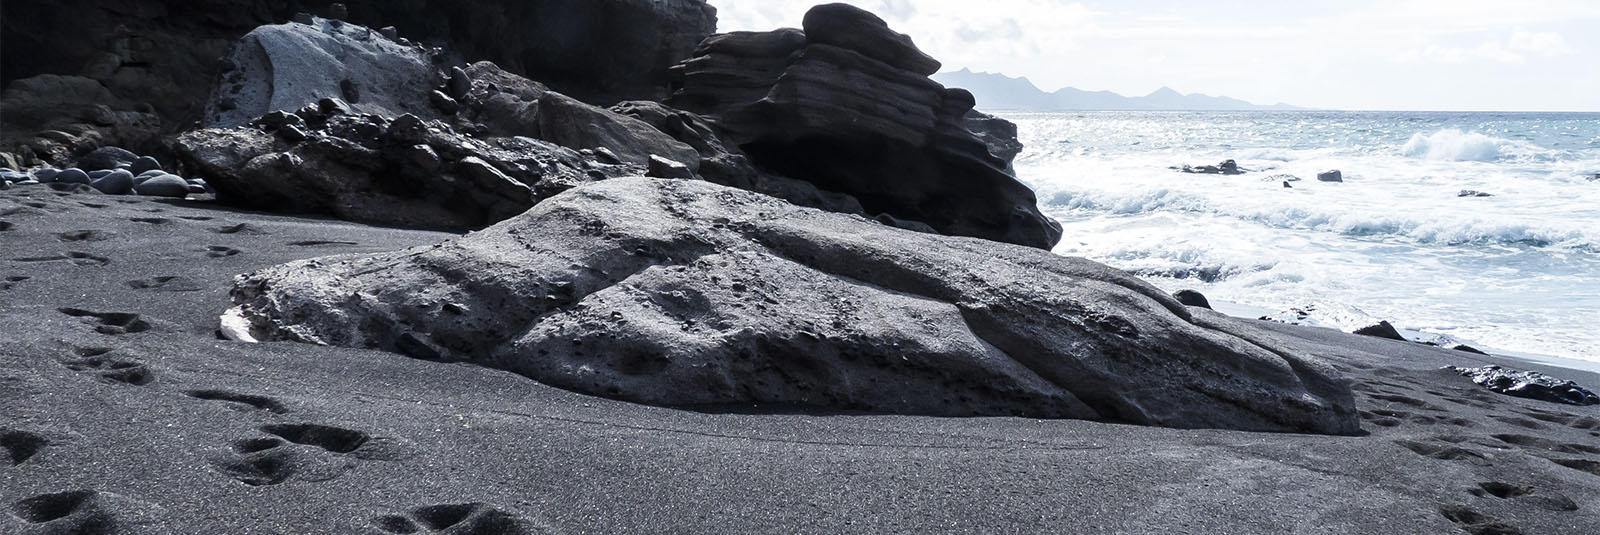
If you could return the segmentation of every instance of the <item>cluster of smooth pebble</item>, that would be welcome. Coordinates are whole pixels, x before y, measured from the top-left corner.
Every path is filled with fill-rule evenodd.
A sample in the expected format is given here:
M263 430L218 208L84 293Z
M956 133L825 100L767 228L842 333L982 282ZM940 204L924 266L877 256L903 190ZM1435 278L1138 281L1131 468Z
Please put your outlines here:
M78 167L59 169L45 167L26 172L0 167L0 189L41 184L82 184L106 194L119 195L134 195L180 198L193 194L208 193L208 185L200 178L187 179L163 170L159 161L149 156L138 156L125 150L112 147L99 149L78 160L80 166L90 166L98 169L87 171Z

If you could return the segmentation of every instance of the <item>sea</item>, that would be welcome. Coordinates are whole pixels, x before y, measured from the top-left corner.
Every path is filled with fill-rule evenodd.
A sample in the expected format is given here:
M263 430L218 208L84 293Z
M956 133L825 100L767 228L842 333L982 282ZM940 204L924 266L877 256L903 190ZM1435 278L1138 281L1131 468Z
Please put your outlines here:
M1195 289L1207 296L1218 310L1234 315L1351 330L1386 319L1415 340L1537 358L1551 356L1600 364L1600 113L1317 112L998 112L1018 125L1025 149L1015 162L1018 177L1037 191L1041 208L1065 227L1056 254L1085 257L1133 272L1165 290ZM1172 167L1214 165L1229 158L1248 171L1238 175L1185 174ZM1318 182L1318 173L1338 169L1344 182Z

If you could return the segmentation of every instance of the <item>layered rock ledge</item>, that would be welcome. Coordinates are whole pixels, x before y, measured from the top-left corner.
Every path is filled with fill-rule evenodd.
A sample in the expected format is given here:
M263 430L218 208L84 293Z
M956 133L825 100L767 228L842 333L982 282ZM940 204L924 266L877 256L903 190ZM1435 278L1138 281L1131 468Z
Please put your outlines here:
M771 197L694 180L623 178L585 185L546 200L522 215L459 239L404 251L302 260L238 277L224 326L234 338L378 348L427 359L468 361L513 371L570 390L649 404L702 407L752 403L775 407L958 416L994 415L1111 420L1162 426L1353 434L1359 427L1351 390L1330 366L1267 341L1229 333L1215 315L1186 307L1147 283L1100 264L1029 248L900 230L851 216L801 208Z
M866 11L844 4L815 6L804 18L804 29L781 29L769 32L737 32L711 36L701 43L691 58L675 68L679 87L666 104L704 115L760 167L858 198L868 213L884 213L896 218L924 223L943 234L970 236L1047 249L1061 239L1061 226L1038 211L1036 195L1009 172L1009 159L991 153L989 146L966 127L966 116L974 105L973 95L962 89L948 89L927 77L938 70L940 63L918 50L909 37L892 31L884 21Z

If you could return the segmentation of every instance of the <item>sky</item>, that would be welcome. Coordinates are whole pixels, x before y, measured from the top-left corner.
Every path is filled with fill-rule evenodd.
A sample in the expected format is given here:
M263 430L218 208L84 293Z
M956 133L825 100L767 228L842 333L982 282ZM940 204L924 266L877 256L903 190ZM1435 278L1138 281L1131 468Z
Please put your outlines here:
M1600 111L1600 0L1486 1L1482 0L1204 1L1156 0L847 0L879 15L952 71L963 68L1026 77L1046 92L1065 86L1139 96L1166 86L1181 92L1231 96L1262 105L1283 102L1304 107L1357 110L1592 111ZM819 0L708 0L719 12L719 32L799 27L805 11Z

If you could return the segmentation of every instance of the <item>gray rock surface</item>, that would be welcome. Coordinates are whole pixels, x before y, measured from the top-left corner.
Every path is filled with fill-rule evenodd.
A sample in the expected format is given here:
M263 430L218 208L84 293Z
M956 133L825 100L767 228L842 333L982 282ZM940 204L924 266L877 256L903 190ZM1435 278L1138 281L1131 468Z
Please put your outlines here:
M368 28L317 18L311 24L291 23L262 26L245 35L225 60L226 68L206 107L204 125L212 127L239 127L272 111L292 111L329 97L342 97L353 111L394 117L413 112L430 118L434 115L426 97L436 83L431 56L425 51L375 36Z
M389 121L377 116L337 113L337 103L327 102L296 111L303 123L286 125L281 128L306 128L307 138L299 143L274 134L270 126L199 130L180 135L175 146L181 162L194 174L206 177L222 202L280 212L318 213L372 224L461 231L479 228L523 212L539 200L598 178L641 173L643 166L603 165L587 160L574 150L532 138L515 136L477 138L460 133L447 124L407 115Z
M975 102L965 90L947 89L925 75L938 66L874 15L851 6L834 4L815 8L804 19L805 30L783 29L767 32L738 32L716 35L703 41L693 57L675 68L681 88L666 102L669 106L701 114L717 126L724 139L765 171L812 182L821 189L854 196L869 213L924 223L943 233L976 237L1050 249L1060 239L1061 226L1038 211L1036 195L1007 171L1007 162L965 128L964 118Z
M126 170L120 169L92 181L90 185L103 193L117 195L122 195L131 192L135 186L133 174Z
M79 158L77 164L79 168L93 170L111 169L130 166L139 156L125 149L112 146L98 148Z
M142 196L152 196L182 198L186 197L189 193L188 183L180 177L168 174L153 177L143 181L133 187L133 191Z
M1328 170L1317 174L1317 180L1323 182L1343 182L1341 170Z
M1376 324L1360 328L1354 331L1353 334L1363 335L1402 341L1408 341L1390 322L1384 320Z
M89 185L92 181L87 173L80 169L76 168L69 168L63 170L55 175L52 182L82 184Z
M594 183L549 199L514 219L442 244L396 252L306 260L240 276L233 294L236 305L224 319L236 337L386 349L422 358L473 361L581 392L651 404L711 407L755 403L763 406L939 415L991 415L1099 419L1163 426L1348 433L1359 429L1351 390L1331 367L1266 337L1240 336L1208 311L1189 309L1145 282L1102 265L1031 248L896 230L855 217L801 208L774 198L699 181L628 178Z
M964 116L963 125L988 147L990 154L1000 158L1006 162L1006 169L1009 173L1014 170L1013 165L1014 160L1025 148L1018 138L1018 128L1016 124L1002 118L975 110L971 110Z

